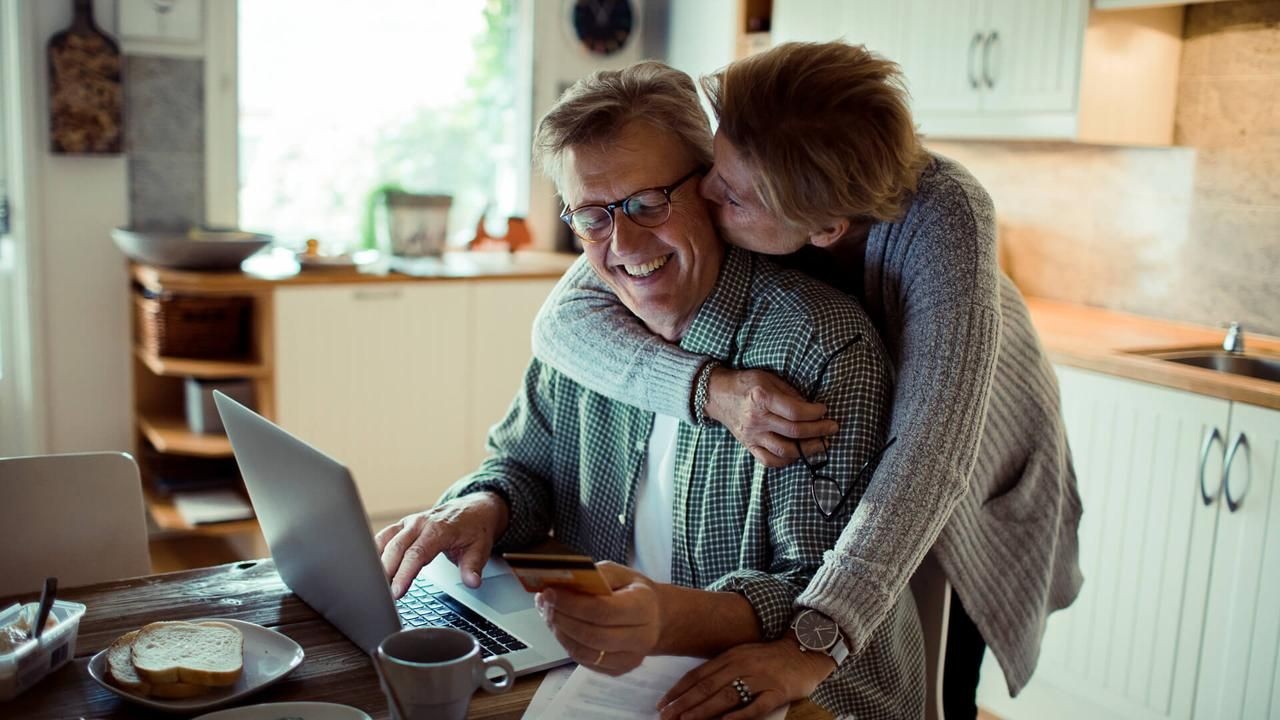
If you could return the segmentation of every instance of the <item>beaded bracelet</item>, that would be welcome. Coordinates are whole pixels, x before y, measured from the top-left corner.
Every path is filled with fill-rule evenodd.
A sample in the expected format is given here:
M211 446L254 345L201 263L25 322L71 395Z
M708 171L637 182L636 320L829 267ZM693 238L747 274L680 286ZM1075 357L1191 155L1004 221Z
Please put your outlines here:
M709 384L712 372L721 365L718 361L712 360L704 364L696 380L693 402L693 414L695 422L699 425L708 425L710 420L705 414L705 409L709 396Z

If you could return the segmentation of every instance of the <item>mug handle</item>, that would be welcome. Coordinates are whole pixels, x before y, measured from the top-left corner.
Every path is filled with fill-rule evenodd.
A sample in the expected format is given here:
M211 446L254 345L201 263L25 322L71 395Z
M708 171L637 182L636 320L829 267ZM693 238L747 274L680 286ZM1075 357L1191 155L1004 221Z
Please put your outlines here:
M480 686L486 691L494 694L505 693L511 689L515 681L513 666L505 659L500 657L491 657L483 660L479 668ZM505 672L499 682L487 677L487 669L497 666Z

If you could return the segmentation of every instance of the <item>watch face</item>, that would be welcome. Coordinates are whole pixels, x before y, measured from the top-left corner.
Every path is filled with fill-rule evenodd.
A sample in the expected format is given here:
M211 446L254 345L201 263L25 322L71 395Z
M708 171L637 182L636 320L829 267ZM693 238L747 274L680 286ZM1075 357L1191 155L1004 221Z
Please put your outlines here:
M625 44L633 29L633 14L630 0L576 0L573 5L572 20L577 37L588 50L597 54L608 55L620 50Z
M838 625L832 620L819 613L809 610L801 614L797 619L795 625L795 631L798 639L802 646L809 650L824 651L835 644L839 636Z

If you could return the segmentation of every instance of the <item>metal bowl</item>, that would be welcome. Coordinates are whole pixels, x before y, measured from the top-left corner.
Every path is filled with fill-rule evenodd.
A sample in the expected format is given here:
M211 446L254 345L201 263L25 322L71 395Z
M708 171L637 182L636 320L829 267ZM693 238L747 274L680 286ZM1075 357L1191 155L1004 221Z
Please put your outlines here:
M239 268L241 262L273 241L271 236L241 231L204 229L191 231L145 230L126 228L114 228L111 234L115 245L127 256L136 262L170 268L196 270L234 270Z

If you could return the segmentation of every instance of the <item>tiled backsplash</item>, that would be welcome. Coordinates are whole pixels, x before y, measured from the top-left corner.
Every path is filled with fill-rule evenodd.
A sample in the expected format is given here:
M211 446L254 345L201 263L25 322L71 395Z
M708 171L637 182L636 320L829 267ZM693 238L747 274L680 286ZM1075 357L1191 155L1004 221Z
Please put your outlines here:
M1176 148L1123 148L1054 143L931 143L932 148L965 164L985 185L995 199L1007 269L1027 294L1209 325L1239 319L1247 329L1280 336L1280 3L1268 0L1190 5L1187 10L1176 122Z
M204 119L204 66L202 60L143 56L125 56L126 148L128 153L130 218L134 227L166 227L183 228L203 223L205 218Z

